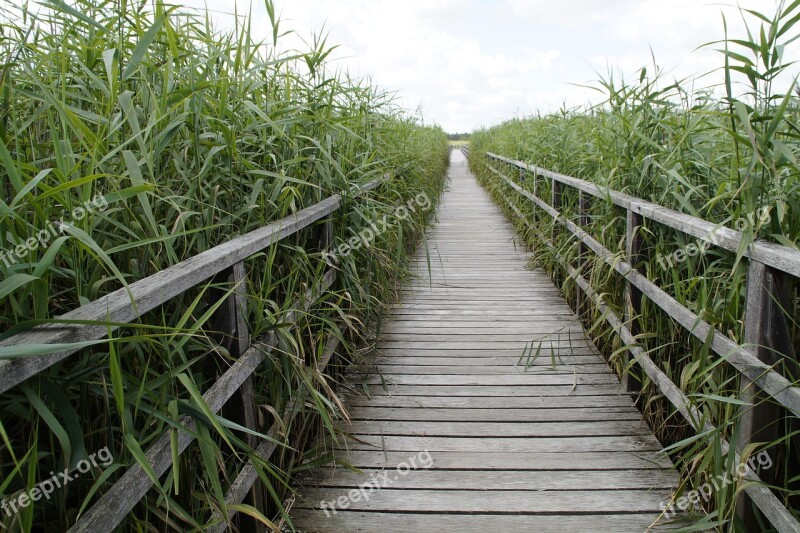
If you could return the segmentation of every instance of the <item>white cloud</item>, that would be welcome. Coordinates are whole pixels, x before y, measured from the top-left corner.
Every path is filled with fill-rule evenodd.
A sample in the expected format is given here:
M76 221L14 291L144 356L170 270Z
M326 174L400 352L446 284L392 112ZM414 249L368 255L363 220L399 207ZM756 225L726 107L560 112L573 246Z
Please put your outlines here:
M412 109L421 106L427 121L441 124L447 131L467 131L517 115L580 105L597 98L596 93L574 84L584 84L606 73L609 64L632 79L640 68L651 64L651 47L659 64L675 77L683 77L720 67L721 54L711 51L693 51L700 44L722 38L721 10L727 14L731 34L742 35L742 23L735 9L709 0L505 0L497 3L486 0L407 0L401 3L387 0L330 0L323 2L308 0L277 1L284 27L298 33L286 41L297 46L299 36L309 41L313 32L328 31L328 43L343 45L332 54L334 67L360 77L368 77L385 89L397 91L403 104ZM183 0L190 5L222 11L233 9L234 2L245 13L250 0ZM745 0L742 4L771 15L775 10L776 0ZM268 24L263 3L252 4L258 30L268 35ZM224 25L224 17L214 19Z

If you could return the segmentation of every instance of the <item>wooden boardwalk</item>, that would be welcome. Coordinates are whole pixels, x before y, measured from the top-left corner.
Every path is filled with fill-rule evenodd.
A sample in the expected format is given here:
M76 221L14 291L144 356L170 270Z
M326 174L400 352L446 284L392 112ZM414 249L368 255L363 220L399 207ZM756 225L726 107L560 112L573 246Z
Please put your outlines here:
M657 456L659 444L605 362L586 338L576 317L544 271L525 269L530 257L511 226L468 170L461 154L455 150L450 172L451 182L438 213L439 221L429 235L431 272L423 249L416 259L418 278L408 286L384 326L374 364L350 376L356 389L368 388L370 394L346 398L352 422L343 426L353 437L336 452L336 465L318 469L305 476L290 516L300 531L475 531L642 532L660 516L659 502L667 502L678 479L669 460ZM542 348L538 359L519 361L524 348L531 341Z

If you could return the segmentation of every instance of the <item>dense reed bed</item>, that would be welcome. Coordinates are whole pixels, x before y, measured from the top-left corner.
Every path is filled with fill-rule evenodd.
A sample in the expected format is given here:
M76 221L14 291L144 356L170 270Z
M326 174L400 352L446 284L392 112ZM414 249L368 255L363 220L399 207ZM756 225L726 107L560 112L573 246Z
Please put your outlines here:
M407 252L418 241L443 187L448 142L441 129L423 126L393 104L390 94L337 73L324 61L332 49L320 38L303 51L277 52L284 31L269 0L270 39L260 43L248 17L238 17L234 30L218 32L209 13L191 11L160 1L51 0L42 5L3 3L0 22L0 162L0 328L6 335L25 330L239 235L390 172L393 178L372 193L350 200L333 215L334 246L421 195L431 203L383 230L367 245L337 260L338 279L291 328L284 323L294 301L320 278L328 261L319 248L320 226L304 230L246 261L249 324L254 338L275 331L281 345L258 370L253 381L260 432L279 425L279 447L271 462L254 459L271 508L246 511L272 530L284 519L291 475L305 462L324 459L325 450L308 447L319 431L333 430L329 420L341 410L335 391L336 370L321 375L313 363L330 334L340 338L339 363L357 358L374 323L404 275ZM217 301L212 283L198 287L113 333L107 342L87 348L0 396L0 499L11 498L29 491L53 472L72 468L106 446L114 461L93 468L56 492L12 513L0 512L0 530L65 531L158 437L177 428L179 416L190 414L198 424L197 441L178 458L125 522L123 530L203 530L215 511L225 511L224 493L242 459L255 457L241 431L223 417L207 418L197 398L231 361L207 322ZM2 359L35 356L42 347L16 346L1 351ZM302 407L295 416L286 411L291 399Z
M694 239L651 222L642 231L645 261L639 265L649 278L701 318L742 344L746 263L740 254L753 240L762 239L797 248L800 243L800 168L798 161L800 102L797 86L787 74L793 58L783 57L785 45L797 38L798 2L783 3L775 16L741 10L750 30L743 36L726 36L711 45L720 52L720 69L725 81L722 86L696 89L697 80L671 81L656 69L642 69L635 82L605 78L597 86L607 97L601 105L515 120L473 133L470 143L470 165L498 199L513 198L529 219L548 238L552 236L556 251L574 263L581 252L577 239L565 231L553 230L551 218L520 197L488 169L484 153L488 151L593 182L743 232L744 238L739 253L730 253L707 244L698 252ZM697 341L655 305L645 300L641 316L636 317L642 333L639 342L662 370L692 399L717 431L695 435L647 379L640 388L639 406L684 473L684 493L732 470L732 456L721 452L721 438L735 442L741 406L738 375L703 342ZM746 455L768 450L775 464L762 476L794 513L799 515L797 419L782 413L778 439L749 447ZM604 246L625 258L626 212L607 201L592 200L585 229ZM746 531L736 512L737 496L744 485L741 481L716 489L693 527ZM791 341L775 365L793 383L800 377L795 356L800 345L797 280L789 280L780 289ZM621 277L593 254L587 254L583 273L612 309L622 314L625 286ZM591 334L621 374L637 372L625 359L625 348L595 309L582 314ZM552 272L570 301L575 303L575 285L563 273L552 251L533 235L529 236L540 266ZM578 195L566 187L562 197L563 213L578 222ZM552 191L548 180L539 180L538 196L550 201ZM530 175L522 185L533 191ZM770 525L762 520L758 527L769 531ZM689 245L695 245L694 253L685 253ZM515 168L505 172L517 179Z

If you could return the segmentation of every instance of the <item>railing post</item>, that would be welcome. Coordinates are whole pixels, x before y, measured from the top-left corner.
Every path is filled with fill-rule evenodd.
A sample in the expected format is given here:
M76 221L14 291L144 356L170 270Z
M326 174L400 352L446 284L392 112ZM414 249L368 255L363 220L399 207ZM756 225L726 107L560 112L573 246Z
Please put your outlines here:
M792 304L792 291L788 276L760 262L750 259L747 274L744 320L744 342L748 350L768 366L775 367L783 360L795 361L791 337L785 314ZM746 446L754 442L772 442L778 439L782 431L781 425L782 415L780 407L751 380L741 374L739 399L747 403L740 410L737 432L737 450L741 452ZM758 530L758 523L750 499L742 492L737 502L737 513L749 530ZM780 466L777 447L768 450L773 462L777 463L772 469L760 471L759 476L765 483L775 483Z
M318 243L320 250L327 251L333 241L333 221L331 217L321 226L318 238Z
M250 347L251 341L247 317L247 277L244 262L238 262L215 277L214 282L222 284L222 288L211 291L211 299L221 297L229 291L234 291L226 296L226 300L217 310L211 320L213 329L217 334L216 340L229 351L231 358L237 359ZM253 431L260 431L255 406L252 377L248 377L237 392L223 408L222 415ZM268 504L261 482L257 480L253 485L250 494L251 504L263 512ZM260 443L255 436L247 434L244 439L253 450ZM243 517L239 520L251 520ZM254 520L251 525L256 526Z
M642 251L643 241L639 230L643 224L643 217L628 208L626 214L626 259L629 264L640 272L644 274ZM640 333L639 323L642 311L642 292L626 279L624 293L624 314L623 321L634 336ZM640 370L629 355L628 368L623 377L623 382L628 392L639 392L641 388L641 375Z
M577 224L586 232L590 222L588 214L589 204L587 196L584 192L579 190L578 193L578 217ZM585 300L584 295L579 285L576 283L576 312L580 318L589 311L590 307ZM578 246L578 257L576 263L577 270L583 275L587 256L589 251L587 246L581 241Z
M551 206L558 211L562 210L561 209L562 191L560 182L556 181L555 179L551 178Z
M561 184L553 178L551 178L551 206L561 214L562 206L562 191ZM559 223L553 218L553 226L551 234L551 240L557 247L556 238L559 232L558 227ZM565 276L567 276L566 272L564 272L563 276L559 274L559 268L554 268L555 276L555 280L558 285L562 284Z

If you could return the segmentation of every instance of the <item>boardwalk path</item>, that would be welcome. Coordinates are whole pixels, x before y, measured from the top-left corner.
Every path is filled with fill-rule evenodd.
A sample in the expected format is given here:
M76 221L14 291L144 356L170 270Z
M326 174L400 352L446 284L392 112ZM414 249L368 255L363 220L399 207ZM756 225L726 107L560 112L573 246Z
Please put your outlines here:
M525 270L529 255L515 237L513 228L468 171L462 155L454 151L449 192L445 193L436 225L428 237L432 269L429 275L424 249L415 261L419 279L409 284L383 328L376 365L380 373L354 377L355 383L366 382L371 394L347 399L353 423L346 429L359 439L349 441L337 455L337 462L353 464L361 473L341 467L318 469L307 477L291 515L297 528L304 531L475 531L642 532L659 516L659 502L667 500L677 479L669 461L655 457L660 446L592 344L586 341L578 320L544 272ZM541 336L544 348L528 369L517 363L526 343ZM380 485L382 489L353 491L365 482ZM327 502L327 513L319 509L321 500Z

